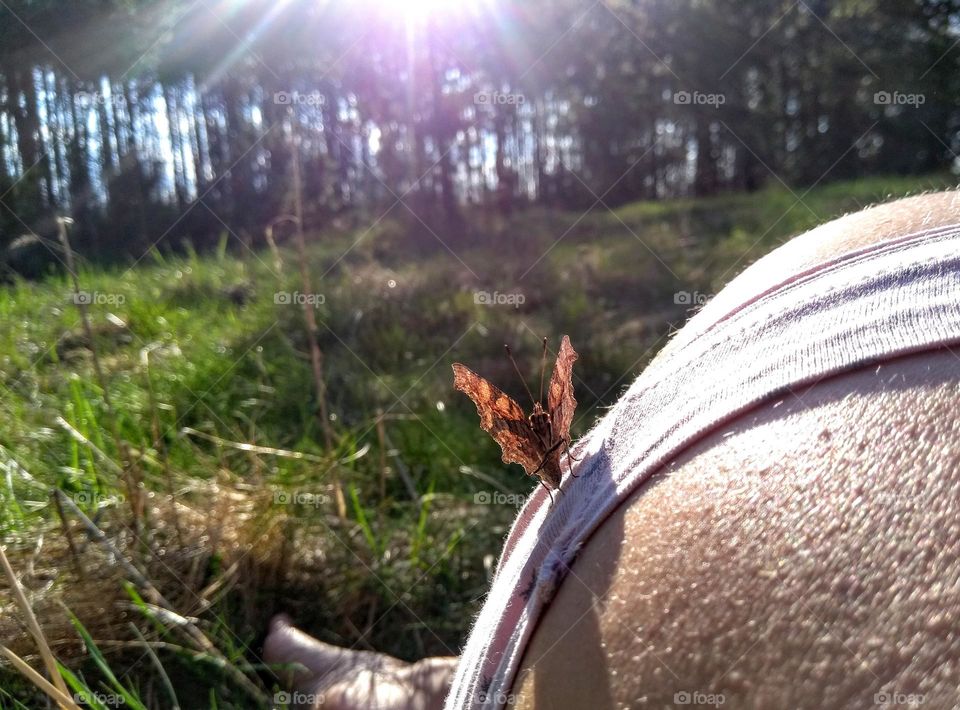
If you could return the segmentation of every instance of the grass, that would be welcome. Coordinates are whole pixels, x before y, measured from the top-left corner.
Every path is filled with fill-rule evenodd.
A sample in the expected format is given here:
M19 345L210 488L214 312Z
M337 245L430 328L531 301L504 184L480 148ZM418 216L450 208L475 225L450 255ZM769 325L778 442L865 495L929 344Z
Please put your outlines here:
M473 405L452 390L450 363L461 360L526 401L500 346L510 341L534 382L539 336L569 334L581 357L574 371L579 410L573 432L581 435L619 395L689 313L676 292L713 294L749 263L798 232L873 202L954 184L948 175L923 178L872 178L796 192L775 186L755 194L630 205L578 214L532 209L507 218L476 215L446 232L383 219L373 229L312 234L308 261L318 296L314 296L334 440L333 451L323 444L302 313L297 303L298 265L293 248L280 246L281 270L267 248L250 251L225 234L222 248L209 256L149 254L132 269L102 269L80 263L79 284L89 297L90 335L85 330L68 280L54 275L37 283L17 282L0 291L0 498L0 529L12 561L72 692L117 694L130 706L169 707L174 702L220 708L269 707L278 686L257 655L268 620L282 610L324 641L409 657L456 653L485 593L495 556L516 508L476 503L495 491L523 494L533 486L518 469L501 464L496 446L479 430ZM0 708L38 707L42 696L11 667L0 669ZM11 596L3 595L0 633L15 652L40 667ZM346 515L338 515L335 479L341 482ZM103 368L106 394L94 370L94 352ZM503 304L478 303L478 292Z

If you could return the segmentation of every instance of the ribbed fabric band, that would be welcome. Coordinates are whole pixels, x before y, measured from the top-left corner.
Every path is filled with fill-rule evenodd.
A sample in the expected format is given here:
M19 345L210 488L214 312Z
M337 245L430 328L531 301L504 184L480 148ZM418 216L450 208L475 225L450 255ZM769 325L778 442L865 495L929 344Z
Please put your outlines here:
M634 383L620 401L575 448L577 478L565 478L563 492L552 507L546 493L539 487L518 515L507 541L493 584L464 649L446 709L503 706L525 648L539 618L584 542L607 516L666 463L713 430L760 403L778 397L793 397L792 392L836 374L902 355L960 343L960 224L885 241L825 262L779 282L744 303L722 305L722 312L711 304L691 320ZM765 269L762 259L738 278L747 279Z

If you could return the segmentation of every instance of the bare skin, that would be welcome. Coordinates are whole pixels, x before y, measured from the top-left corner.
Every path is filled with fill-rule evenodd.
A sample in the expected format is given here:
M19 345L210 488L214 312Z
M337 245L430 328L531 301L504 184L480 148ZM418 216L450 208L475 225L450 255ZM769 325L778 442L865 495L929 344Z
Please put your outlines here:
M673 707L680 700L725 701L726 707L873 707L878 693L890 693L903 704L922 695L928 708L960 705L956 682L960 651L960 351L943 350L902 359L819 383L796 398L768 403L703 440L639 491L591 537L531 639L512 691L516 707ZM955 222L960 215L958 193L940 193L900 201L842 218L798 238L774 253L766 271L771 281L815 261L895 235ZM765 287L763 277L735 282L723 298L744 299Z
M436 657L410 663L382 654L349 650L323 643L294 628L286 617L282 615L273 619L264 647L264 658L271 664L288 664L301 666L287 673L286 684L301 694L290 698L302 706L345 709L375 707L381 710L439 710L442 706L458 660L454 657Z
M945 349L900 359L818 383L794 397L764 404L698 443L652 478L590 538L534 633L508 700L513 707L578 708L661 707L719 705L738 708L874 707L887 700L939 708L960 705L957 683L960 655L960 353ZM903 200L838 219L791 241L717 296L718 305L748 299L779 278L830 256L883 239L957 221L960 209L957 193L940 193ZM391 707L420 707L431 691L410 682ZM282 629L269 636L276 648L290 648L291 631ZM308 641L296 648L302 659L322 658Z
M515 688L517 707L673 707L684 693L702 698L700 706L722 697L727 707L788 708L873 707L876 693L925 696L928 707L954 707L960 700L956 682L960 653L960 429L960 357L942 352L901 360L821 384L777 404L772 403L710 437L665 470L603 526L592 539L546 613L527 650Z

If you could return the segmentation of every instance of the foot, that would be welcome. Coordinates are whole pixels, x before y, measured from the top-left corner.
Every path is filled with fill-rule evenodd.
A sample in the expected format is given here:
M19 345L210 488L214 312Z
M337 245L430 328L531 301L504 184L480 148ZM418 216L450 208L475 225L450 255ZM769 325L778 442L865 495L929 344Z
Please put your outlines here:
M441 708L453 677L458 659L453 657L426 658L414 663L408 663L384 654L346 649L319 641L294 627L286 615L279 615L272 620L264 646L264 660L271 665L282 666L276 672L282 682L294 692L290 697L297 703L296 707L348 709L376 707L386 710L432 710Z

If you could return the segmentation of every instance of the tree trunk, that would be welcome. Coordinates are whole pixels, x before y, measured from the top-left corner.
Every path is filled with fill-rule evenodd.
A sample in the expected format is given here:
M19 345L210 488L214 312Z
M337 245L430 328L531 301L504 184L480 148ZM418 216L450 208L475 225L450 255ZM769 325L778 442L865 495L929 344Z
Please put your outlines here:
M32 204L37 208L45 202L41 188L41 179L49 177L49 171L45 155L42 159L38 151L39 129L35 87L33 83L32 66L25 68L15 68L7 74L10 78L10 93L8 97L8 108L13 117L17 135L17 146L21 161L23 173L36 171L37 179L22 180L23 200ZM39 160L45 165L37 165ZM23 95L23 106L20 99Z
M707 196L715 194L717 189L717 173L716 154L714 148L710 121L705 115L697 116L695 138L697 145L697 152L694 182L694 195L699 196Z

